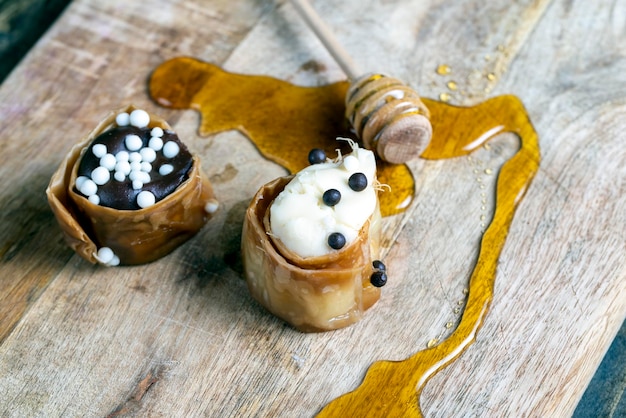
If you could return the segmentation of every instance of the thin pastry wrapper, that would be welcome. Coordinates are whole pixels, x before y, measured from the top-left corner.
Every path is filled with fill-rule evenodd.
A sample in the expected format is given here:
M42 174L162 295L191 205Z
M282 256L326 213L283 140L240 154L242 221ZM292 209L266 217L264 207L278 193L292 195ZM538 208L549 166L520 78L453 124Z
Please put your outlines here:
M74 186L80 161L83 153L95 138L115 125L115 115L124 112L132 112L137 107L130 106L113 112L104 119L81 141L73 147L52 177L46 191L48 201L69 246L90 263L98 263L96 256L99 247L109 247L120 259L120 264L125 265L141 264L153 261L169 253L191 237L210 219L211 215L205 211L205 205L215 198L210 182L202 170L199 159L195 156L187 179L172 193L149 207L137 210L120 210L94 204L74 190ZM165 120L151 114L149 128L160 127L164 130L171 128Z
M329 331L347 326L361 319L365 311L377 302L380 296L380 289L370 284L370 277L373 272L372 261L378 258L381 229L381 218L378 206L371 217L365 224L354 241L342 249L323 256L303 258L286 249L278 239L272 237L269 225L269 208L273 200L294 176L279 178L263 186L254 197L246 213L242 235L242 256L248 288L255 299L272 313L303 332Z

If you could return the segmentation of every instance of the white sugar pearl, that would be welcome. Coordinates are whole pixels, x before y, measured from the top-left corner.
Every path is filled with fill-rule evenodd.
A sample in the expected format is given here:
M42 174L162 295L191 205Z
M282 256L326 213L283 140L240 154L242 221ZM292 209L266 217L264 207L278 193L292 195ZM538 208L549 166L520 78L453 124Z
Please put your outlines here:
M135 109L137 110L132 111L130 115L130 124L135 127L142 128L147 127L150 121L150 116L146 111L139 109Z
M132 162L140 162L142 159L142 157L140 153L135 151L129 154L129 161Z
M147 147L143 147L139 152L142 158L142 161L146 162L151 163L156 159L156 152L154 149Z
M129 162L125 161L119 161L115 166L115 170L116 172L120 172L124 175L128 175L131 171L131 166Z
M163 129L159 127L155 127L150 131L151 136L156 137L162 137L164 133Z
M151 179L150 175L146 172L140 171L132 171L129 175L129 179L132 181L139 181L145 184L146 183L150 183Z
M349 155L344 158L343 162L344 168L350 172L357 170L360 164L358 158L352 155Z
M98 158L100 158L107 154L107 148L105 144L94 144L92 148L92 153Z
M148 162L144 161L140 163L142 164L141 165L140 169L141 171L149 173L152 169L152 165Z
M93 195L97 193L97 187L96 183L92 180L88 178L86 178L82 183L80 188L77 189L85 196L89 196Z
M120 171L115 171L114 176L115 180L119 181L117 182L122 182L126 179L126 175L124 172Z
M129 161L129 154L127 151L123 150L115 154L115 157L118 162L125 161Z
M76 188L80 191L81 188L84 182L84 181L89 179L89 177L85 176L80 176L76 178L75 182Z
M138 161L132 161L130 164L131 171L140 171L141 169L141 163Z
M170 174L173 170L174 169L172 165L168 164L164 164L159 167L159 174L163 176Z
M143 145L143 143L140 137L134 134L131 134L126 136L125 141L126 148L131 151L136 151L140 149Z
M118 266L120 264L120 260L118 256L116 255L114 255L113 259L107 264L110 266Z
M167 158L173 158L178 154L180 150L178 144L173 141L169 141L163 145L163 155Z
M115 121L116 119L116 124L119 126L128 126L130 122L130 117L128 113L124 112L117 115Z
M91 174L91 178L96 185L103 185L107 183L110 179L110 171L106 168L102 166L101 166L94 169Z
M156 201L155 197L151 192L147 191L141 191L137 196L137 203L139 207L144 208L154 205Z
M103 264L108 264L114 259L115 255L112 249L108 247L103 247L98 250L96 258Z
M99 195L95 194L90 196L89 195L88 200L91 202L96 205L99 205L100 201Z
M115 166L117 162L116 157L111 154L106 154L102 157L101 157L99 162L101 166L105 168L110 171L114 170Z
M142 189L144 184L141 180L137 179L132 181L132 188L136 190Z
M163 147L163 140L159 137L153 136L149 141L148 146L152 149L156 151L160 151Z
M204 208L207 213L212 214L216 212L219 207L219 202L213 198L206 203Z

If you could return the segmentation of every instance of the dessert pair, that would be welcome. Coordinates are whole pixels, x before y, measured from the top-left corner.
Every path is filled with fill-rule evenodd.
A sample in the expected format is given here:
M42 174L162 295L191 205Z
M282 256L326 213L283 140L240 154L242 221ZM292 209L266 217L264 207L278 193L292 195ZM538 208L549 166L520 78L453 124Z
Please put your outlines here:
M242 253L246 279L252 296L271 312L302 331L322 331L341 328L357 321L380 298L380 287L386 283L385 266L378 260L381 225L378 206L375 156L348 139L352 149L349 154L330 160L319 150L313 150L308 157L312 164L294 176L279 178L263 186L251 201L243 224ZM109 266L143 264L164 256L195 234L212 216L219 206L208 179L202 171L197 157L192 155L165 121L140 109L130 106L108 116L82 141L73 148L52 178L47 190L48 200L70 246L87 261Z

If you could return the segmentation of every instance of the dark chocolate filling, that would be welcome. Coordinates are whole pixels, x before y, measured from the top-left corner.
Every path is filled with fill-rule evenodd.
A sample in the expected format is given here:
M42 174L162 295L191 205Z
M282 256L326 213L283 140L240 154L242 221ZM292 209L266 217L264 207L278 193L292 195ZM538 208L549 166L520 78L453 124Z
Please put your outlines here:
M137 203L137 195L142 191L150 191L155 197L157 202L174 192L187 178L193 163L191 154L173 131L165 130L161 139L164 144L171 140L177 143L180 149L179 153L173 158L168 158L163 155L163 149L156 152L156 159L151 163L152 167L150 173L151 181L144 184L141 189L134 189L131 180L126 176L125 180L120 182L113 177L115 171L111 171L111 178L105 185L99 185L97 194L100 199L100 205L122 210L135 210L140 209ZM97 144L104 144L107 148L107 152L114 155L123 150L130 153L125 144L125 136L133 134L138 136L142 139L143 147L147 147L151 137L150 128L139 128L132 126L126 126L112 128L94 139L82 156L78 170L78 176L85 176L91 178L91 174L94 169L100 166L100 158L96 157L91 149ZM163 176L159 174L159 168L164 164L169 164L173 166L173 172ZM80 193L74 185L74 190Z

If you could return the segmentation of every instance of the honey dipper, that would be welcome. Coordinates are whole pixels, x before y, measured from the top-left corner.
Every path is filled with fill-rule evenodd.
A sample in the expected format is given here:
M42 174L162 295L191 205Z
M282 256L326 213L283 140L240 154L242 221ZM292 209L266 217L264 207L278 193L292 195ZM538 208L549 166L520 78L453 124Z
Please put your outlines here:
M352 59L337 41L328 27L306 0L290 0L293 6L317 36L348 77L351 84L346 95L346 117L365 147L374 151L382 160L392 163L403 163L419 156L429 144L432 136L432 127L429 119L430 114L416 92L398 79L377 73L363 74L354 63Z

